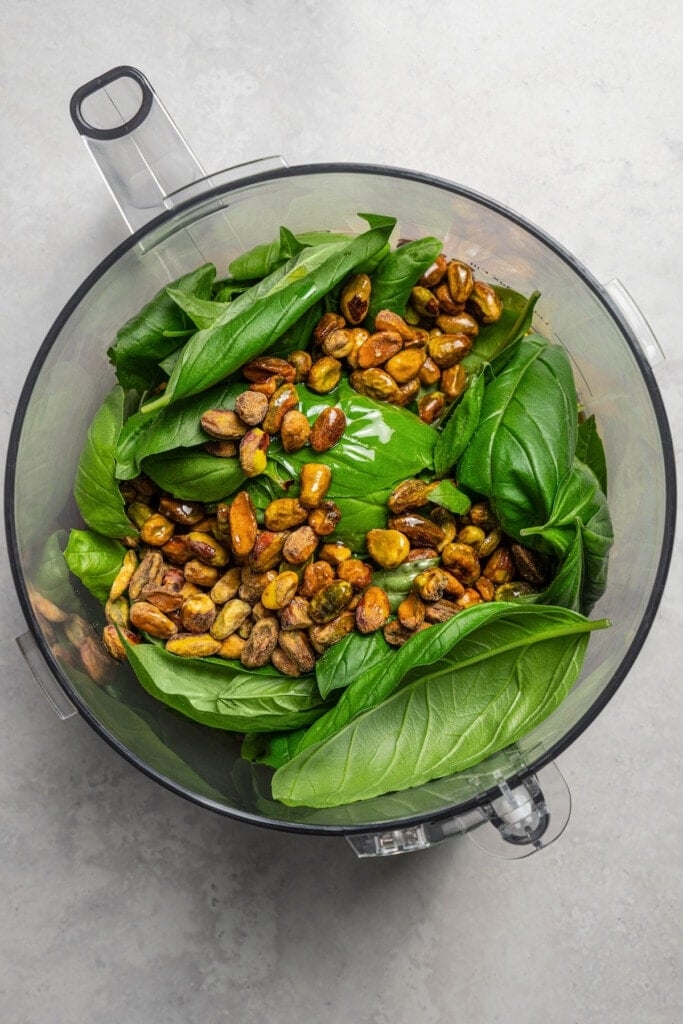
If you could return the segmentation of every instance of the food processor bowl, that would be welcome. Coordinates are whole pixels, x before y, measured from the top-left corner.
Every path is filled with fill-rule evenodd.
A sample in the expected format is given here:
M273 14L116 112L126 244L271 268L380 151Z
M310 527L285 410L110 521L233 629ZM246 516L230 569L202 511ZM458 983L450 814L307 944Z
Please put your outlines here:
M340 163L289 167L273 159L206 178L144 77L134 69L118 68L78 91L71 112L133 232L89 275L63 309L38 352L21 395L11 435L6 480L6 523L10 558L18 595L30 629L19 641L30 666L63 717L77 712L124 757L164 786L214 811L257 824L306 833L347 835L360 856L424 848L452 833L469 832L492 851L519 857L544 846L562 832L569 814L569 794L553 762L599 714L627 675L643 644L661 599L672 549L675 513L675 474L671 436L652 367L661 358L655 341L632 300L617 282L603 287L562 247L519 215L461 185L403 169ZM394 239L437 235L446 253L471 263L478 275L526 294L540 290L533 327L569 352L584 410L595 416L606 450L609 500L615 535L607 588L593 615L611 619L611 629L593 632L581 676L559 708L519 742L470 769L410 790L326 810L283 806L270 796L270 769L241 760L238 738L194 723L146 695L125 663L117 663L106 686L93 680L41 611L40 595L101 631L103 609L80 586L64 580L59 565L60 532L81 524L72 491L77 462L90 420L115 380L106 352L119 327L168 282L209 259L224 273L232 257L276 236L282 224L296 233L322 229L358 233L365 227L358 213L388 214L398 219ZM137 90L139 110L122 124L97 129L83 119L85 101L118 85Z

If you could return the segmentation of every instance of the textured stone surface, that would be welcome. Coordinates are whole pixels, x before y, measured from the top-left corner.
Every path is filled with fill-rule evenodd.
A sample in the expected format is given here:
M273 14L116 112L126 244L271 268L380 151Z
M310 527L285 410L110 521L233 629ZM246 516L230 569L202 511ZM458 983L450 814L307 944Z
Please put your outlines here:
M639 661L605 712L559 761L575 800L572 820L563 839L540 855L515 864L494 860L464 838L417 855L360 863L342 840L290 835L249 827L202 811L159 787L124 762L78 718L59 723L34 684L11 638L25 630L8 571L2 571L2 740L0 744L0 1018L7 1024L183 1024L187 1022L429 1024L675 1024L681 1009L681 694L681 559L679 550L660 612ZM431 5L403 0L370 3L304 0L207 0L193 8L179 3L4 0L0 43L3 242L0 400L3 455L21 385L47 328L75 287L123 236L122 224L68 119L68 101L74 87L118 63L134 64L146 73L208 170L279 151L292 163L341 159L406 166L462 182L518 210L558 239L603 281L619 275L636 297L669 359L657 371L680 455L683 409L679 282L683 227L680 34L683 20L679 3L629 0L552 5L535 0Z

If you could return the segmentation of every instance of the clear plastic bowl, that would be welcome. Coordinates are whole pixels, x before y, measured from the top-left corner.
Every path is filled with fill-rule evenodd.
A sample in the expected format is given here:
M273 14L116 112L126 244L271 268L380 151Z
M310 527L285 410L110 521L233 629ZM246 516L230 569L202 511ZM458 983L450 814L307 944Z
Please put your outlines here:
M96 731L133 764L168 788L215 811L260 824L311 833L366 832L390 829L461 814L487 801L498 780L524 778L555 758L595 719L628 673L646 637L661 596L672 549L675 508L674 462L667 420L652 371L634 331L600 285L568 253L532 225L497 204L458 185L402 170L356 165L314 165L256 174L214 189L166 213L125 241L89 276L63 310L38 353L21 396L11 437L6 486L6 516L9 552L19 598L42 659L65 694ZM480 275L525 293L541 290L534 326L550 339L562 343L573 360L580 395L588 413L595 413L607 452L610 505L615 533L607 590L593 614L611 618L613 628L592 634L582 675L563 704L546 720L512 748L460 774L401 793L328 810L284 807L270 798L269 770L241 761L237 740L189 721L146 696L126 665L118 665L113 685L102 688L53 653L49 628L37 618L29 589L37 585L43 543L53 531L80 524L71 493L77 460L90 419L115 380L105 352L119 326L168 281L209 259L223 272L231 258L251 246L274 237L283 223L295 232L323 228L357 232L363 229L358 212L393 214L398 221L395 238L434 234L443 239L444 251L472 263ZM100 630L103 614L95 602L81 594L74 609Z

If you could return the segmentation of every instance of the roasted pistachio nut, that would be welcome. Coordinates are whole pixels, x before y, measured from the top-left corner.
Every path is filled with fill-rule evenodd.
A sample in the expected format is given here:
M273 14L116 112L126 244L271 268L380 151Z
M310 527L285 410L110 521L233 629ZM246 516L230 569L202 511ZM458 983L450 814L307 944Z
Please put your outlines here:
M323 356L313 364L306 378L306 383L309 389L319 394L326 394L333 390L340 381L342 373L342 365L340 361L330 356Z
M104 627L102 634L102 640L105 648L110 655L118 660L125 660L127 656L124 644L122 641L121 636L130 644L136 644L140 643L140 638L138 634L128 629L120 627L117 629L116 625L110 624Z
M240 491L231 503L229 512L230 540L233 553L237 556L248 556L255 544L258 528L254 506L250 496L247 491Z
M126 511L127 516L131 521L139 530L144 524L154 513L154 509L149 505L140 501L134 501L127 506Z
M253 548L248 558L248 564L252 569L262 572L276 567L282 559L283 548L288 536L288 532L259 531Z
M159 551L153 550L145 553L131 578L128 588L128 594L131 601L135 601L140 597L143 587L149 583L161 584L164 569L162 556Z
M467 514L467 519L473 524L481 527L485 530L491 530L499 525L488 504L484 502L477 502L472 505Z
M313 334L314 340L321 345L328 334L335 330L346 328L346 322L343 316L332 312L324 313L314 328Z
M242 571L240 567L236 566L227 570L212 586L210 592L210 597L215 604L223 604L235 597L238 591L241 581L241 575Z
M248 428L235 411L224 409L209 409L202 415L200 421L202 429L209 437L221 440L237 440L244 436Z
M350 376L350 385L358 392L379 401L391 401L393 397L398 396L398 386L395 380L384 370L377 367L364 370L356 370Z
M483 599L481 595L476 588L468 587L465 590L462 596L457 599L456 603L459 609L460 610L464 610L478 604L482 603Z
M315 664L315 655L307 635L303 629L294 629L280 632L278 643L280 648L295 662L300 672L307 673L313 671Z
M310 511L307 520L308 524L318 536L329 536L334 530L341 520L341 512L336 503L330 500L324 500L319 507Z
M449 315L455 315L464 309L463 303L456 303L451 296L447 282L444 281L434 289L434 293L437 303L439 311Z
M428 559L434 559L438 558L438 553L435 548L423 547L421 548L411 548L405 560L406 563Z
M342 289L340 300L340 309L347 321L353 325L359 325L365 318L368 311L371 293L371 281L368 275L364 273L360 273L353 276Z
M422 286L428 288L436 287L443 279L447 270L447 257L441 253L424 273L418 283Z
M391 332L399 335L403 342L410 341L414 338L414 329L398 314L388 309L383 309L376 314L374 324L376 332Z
M143 631L154 637L165 639L177 633L178 629L174 622L154 605L145 601L137 601L131 606L130 615L130 622L135 629Z
M225 566L229 560L229 554L228 549L210 534L199 531L191 531L186 536L187 546L192 555L204 564L219 568Z
M474 277L470 266L459 260L452 260L448 262L447 271L447 282L451 297L456 304L465 303L469 297L474 287Z
M168 495L161 495L159 502L158 511L170 520L182 526L193 526L200 522L205 516L205 510L202 503L194 501L188 501L174 498Z
M354 590L361 591L369 587L372 581L372 569L370 565L358 559L352 557L341 561L336 569L338 577L350 583Z
M483 575L497 585L499 585L511 582L515 573L515 563L509 548L503 545L499 545L486 561L483 571Z
M445 406L446 399L444 393L436 390L419 398L417 403L418 407L418 414L421 420L428 424L432 424L441 414Z
M416 378L404 384L399 384L397 391L389 401L393 404L402 407L406 406L419 394L420 388L419 382Z
M484 602L489 602L495 599L495 586L492 581L481 575L475 582L474 586Z
M353 370L358 369L358 354L365 341L368 339L371 333L364 328L356 327L350 329L352 342L352 346L346 357L347 364Z
M507 582L494 587L494 595L493 599L498 602L503 601L513 601L518 598L532 594L535 592L533 587L524 580Z
M430 357L442 370L453 366L462 360L470 351L472 344L472 340L470 336L463 334L441 334L431 338L428 347L428 353Z
M479 559L474 549L467 545L456 541L446 545L441 552L441 556L443 563L460 582L467 585L475 582L481 572Z
M410 297L410 302L414 310L422 317L429 318L433 318L437 316L439 312L439 304L433 292L424 286L418 285L412 289Z
M394 529L372 529L366 535L366 546L371 557L383 568L389 569L395 568L405 560L410 548L409 540L404 534Z
M155 513L146 519L141 528L140 533L141 540L144 544L155 547L161 547L169 541L175 532L175 524L159 513Z
M417 512L407 512L403 515L389 517L388 525L391 530L398 531L407 537L412 544L422 547L433 547L438 549L445 539L445 535L439 524Z
M217 616L217 608L208 594L203 593L189 597L182 604L180 608L180 617L183 629L187 632L199 634L207 632L213 624Z
M208 453L219 458L232 458L236 456L238 452L238 445L236 441L230 440L213 440L203 444L203 449Z
M346 358L354 347L354 337L351 329L347 328L340 328L332 331L326 335L322 343L322 349L325 355L340 359Z
M284 543L282 554L286 561L295 565L303 565L314 553L318 545L318 537L309 525L304 525L291 532Z
M259 382L274 377L281 377L284 382L293 383L296 373L294 368L286 359L270 355L261 355L250 361L241 368L244 378L252 382Z
M317 623L308 630L308 636L315 650L321 653L329 647L338 642L355 629L355 615L353 611L344 610L333 619L324 623Z
M464 392L467 386L467 374L463 365L459 363L451 367L444 369L441 378L441 389L449 400L453 401L461 396Z
M236 633L233 633L225 639L220 642L220 646L216 652L216 656L231 660L239 660L245 645L247 642Z
M329 622L344 610L353 598L353 591L350 583L344 580L333 580L312 596L309 602L310 615L314 622L319 623Z
M292 599L279 613L280 624L282 630L305 629L312 625L313 621L310 615L309 604L307 599L299 594L296 594Z
M89 636L79 645L78 654L84 670L95 683L102 684L106 683L111 673L111 662L101 640L94 636Z
M277 532L297 526L306 521L308 512L297 498L277 498L265 507L263 513L263 519L267 528Z
M427 356L420 369L418 376L419 382L425 387L431 387L439 382L441 377L441 370L431 358Z
M267 412L262 424L263 429L269 434L279 433L284 416L289 410L297 407L299 400L298 392L292 383L285 383L277 389L268 404Z
M427 505L429 501L429 494L436 484L414 479L409 479L397 485L391 493L387 502L389 510L396 515L401 515L410 512Z
M143 588L140 596L141 600L154 604L161 611L167 614L178 610L181 606L185 598L180 591L153 584L147 584Z
M279 636L279 625L276 617L269 617L258 620L254 625L240 656L241 663L248 668L255 668L265 665L270 659L277 645Z
M304 350L295 350L287 355L287 359L295 369L295 383L299 383L304 381L312 365L312 359L309 353Z
M397 617L402 626L406 629L412 632L416 630L421 626L425 619L425 604L417 593L412 593L402 600L397 609Z
M472 338L476 337L479 331L479 324L469 313L463 311L453 314L442 314L436 318L436 324L445 334L465 334L471 336Z
M550 574L548 558L543 553L531 550L517 542L512 542L510 548L517 572L522 579L528 583L539 586L547 582Z
M323 544L318 551L318 558L323 561L327 562L336 569L343 561L351 558L352 552L350 547L340 541L334 541Z
M106 603L104 609L105 618L108 624L117 625L123 629L128 629L130 621L130 608L128 599L123 594L116 598L109 598Z
M257 426L262 422L268 410L268 400L266 396L257 392L248 390L238 395L235 401L235 410L242 421L249 426Z
M479 546L486 537L486 533L481 527L469 524L460 529L457 535L458 541L471 546L479 554Z
M392 331L379 331L370 335L359 348L356 357L359 369L363 370L380 366L393 356L400 352L403 346L403 341L399 333Z
M199 658L211 656L217 654L221 646L221 642L217 640L207 633L190 632L183 634L178 634L166 641L165 648L168 652L180 657L193 658Z
M384 625L383 630L384 637L387 643L392 646L399 647L409 640L414 633L403 626L399 620L393 620Z
M382 588L377 586L369 586L362 595L355 609L356 627L362 634L366 634L377 631L386 623L390 616L391 610L388 596Z
M442 567L435 566L426 569L419 573L414 579L412 583L412 589L422 599L429 602L438 600L442 597L448 586L448 575Z
M301 670L296 663L282 648L278 646L274 650L271 655L271 663L277 670L285 675L292 677L297 677L301 674Z
M501 529L496 526L487 533L482 541L480 541L477 547L477 552L480 558L485 558L491 555L498 547L501 542L503 534Z
M310 435L310 443L313 450L317 452L324 452L335 446L341 438L346 427L346 417L342 409L337 406L327 406L318 415L312 427Z
M447 621L459 612L461 609L456 602L453 602L445 598L441 598L436 601L425 604L425 617L426 621L433 624Z
M184 568L185 578L187 582L202 587L212 587L216 582L220 575L220 571L219 567L209 565L196 558L192 558L186 562Z
M241 581L238 593L239 598L253 604L259 600L264 589L278 574L275 569L268 570L261 572L253 570L249 568L242 568Z
M465 586L451 570L446 569L447 581L444 593L449 599L456 600L463 596L465 590Z
M388 359L384 365L385 370L389 373L398 384L405 384L419 377L419 373L427 357L424 349L415 347L404 349Z
M94 631L89 622L79 615L75 614L69 614L63 621L63 627L68 640L74 647L79 648L82 642L86 639L95 636Z
M125 553L122 564L110 588L109 597L111 600L115 600L123 595L127 590L138 565L138 559L135 551L130 550Z
M303 578L299 590L300 597L309 598L321 590L328 584L334 580L335 574L334 570L329 563L322 561L314 561L305 567L303 573Z
M286 607L295 595L299 585L299 579L296 573L289 571L285 571L278 574L264 589L261 596L261 602L264 608L270 611L275 611Z
M320 463L307 463L302 466L300 474L300 489L299 500L302 505L309 509L317 508L325 498L332 480L332 474L330 469L327 465Z
M503 303L491 285L477 280L474 284L473 289L467 301L467 310L483 324L490 324L500 319L503 311Z
M264 472L267 462L267 453L270 441L269 433L265 432L256 426L249 430L241 440L239 448L239 460L242 471L246 477L251 478Z
M238 629L237 633L242 639L247 640L251 633L255 620L251 614L241 625Z
M435 505L429 514L429 518L438 525L442 532L444 537L443 541L437 546L439 552L447 542L449 543L455 539L457 532L457 524L455 516L447 509L441 506Z
M239 598L234 598L225 603L220 609L209 630L212 636L219 641L225 640L229 636L236 632L251 613L251 604Z
M283 382L283 378L279 376L272 376L250 383L249 390L263 395L269 400L273 395L277 389Z
M304 413L296 409L290 409L284 414L280 430L280 440L286 452L295 452L304 447L310 438L310 425Z

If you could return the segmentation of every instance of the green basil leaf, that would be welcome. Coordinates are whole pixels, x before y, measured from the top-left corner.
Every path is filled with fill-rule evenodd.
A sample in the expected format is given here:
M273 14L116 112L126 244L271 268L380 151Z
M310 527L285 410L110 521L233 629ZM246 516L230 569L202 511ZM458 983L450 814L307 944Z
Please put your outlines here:
M492 324L482 326L474 342L470 352L462 362L468 373L479 371L495 361L496 373L500 370L517 343L525 336L530 329L533 317L534 308L541 294L535 291L527 298L514 290L495 285L494 290L503 303L503 312L499 320Z
M39 593L63 610L70 611L76 610L76 602L64 554L70 535L64 530L57 530L48 537L44 545L34 573L32 582Z
M583 541L581 523L577 520L574 527L573 536L565 550L553 579L546 589L540 594L531 595L524 599L534 603L556 605L579 612L583 610L583 594L585 573Z
M237 459L215 457L202 450L188 449L177 449L172 451L145 459L142 467L145 473L160 487L176 498L207 502L216 502L228 497L241 487L246 479Z
M240 380L220 384L200 394L172 404L156 413L138 412L128 418L120 433L116 449L116 474L118 479L131 479L139 474L142 460L151 456L182 448L190 448L200 445L209 439L202 429L200 421L203 414L212 408L233 409L236 397L245 390L245 383Z
M601 490L607 496L607 473L605 449L601 438L597 430L595 416L593 414L579 423L577 440L576 457L593 471L598 480Z
M166 290L167 294L186 315L198 329L209 328L219 317L223 315L229 306L230 302L220 302L208 299L200 299L193 295L189 295L179 289L169 286ZM167 331L165 336L169 336Z
M406 310L411 291L420 277L431 265L442 251L443 243L437 238L429 236L406 243L389 252L381 261L372 274L372 289L367 318L372 325L380 309L388 309L402 316Z
M377 218L367 215L372 227L344 245L337 245L322 263L309 273L305 260L316 253L315 246L302 253L300 266L290 275L290 280L266 297L256 302L226 324L219 319L212 328L197 332L185 346L162 395L143 407L144 411L161 408L173 401L207 389L265 350L308 310L321 297L385 244L395 224L394 218Z
M442 507L456 514L463 514L467 512L471 505L471 501L468 496L459 490L451 480L441 480L437 486L430 491L428 496L429 501Z
M108 351L109 358L115 368L118 381L124 388L145 391L155 386L162 378L157 364L184 343L187 321L183 313L164 288L118 331L115 342ZM209 299L216 269L213 264L207 263L173 282L170 286L178 291L202 299Z
M510 360L502 372L485 387L479 424L458 463L456 476L460 487L487 496L494 512L505 532L520 541L524 528L544 524L548 519L558 488L571 466L576 444L576 394L571 365L565 350L534 334L519 342Z
M126 548L116 540L88 531L71 529L69 539L63 556L70 571L81 581L97 600L104 604L108 599L111 586L123 563Z
M124 503L115 474L115 455L117 441L123 425L125 397L123 389L118 385L108 395L96 413L88 429L84 446L79 459L74 486L74 495L83 520L91 529L108 537L134 536L137 532L126 515Z
M382 663L394 653L387 643L380 629L375 632L364 635L354 631L326 650L316 663L315 670L318 689L323 697L327 698L332 691L346 687L361 674Z
M275 769L288 761L295 755L297 743L305 728L286 732L260 733L250 733L246 734L241 747L241 755L245 760L255 763L262 764Z
M346 379L342 380L332 395L316 395L302 385L297 385L301 409L312 424L324 408L336 404L343 409L347 423L340 441L324 454L324 461L332 472L332 482L327 496L340 507L342 518L334 536L349 544L354 551L363 551L367 530L386 527L386 504L390 491L396 483L431 468L437 433L408 410L375 401L354 391ZM321 455L308 447L294 453L284 452L279 442L273 441L268 456L292 479L298 481L302 465L320 461Z
M314 720L325 707L312 676L287 677L273 669L271 674L254 673L211 660L180 658L153 644L127 645L128 661L142 686L154 697L197 722L220 729L246 733L297 728Z
M470 383L438 437L434 451L434 470L437 477L445 477L455 465L471 439L479 423L484 393L484 376L478 373Z
M305 248L333 242L347 242L350 236L331 232L312 232L296 235L282 226L279 238L268 243L258 245L237 257L229 264L228 272L236 281L260 279L266 276L291 257L297 255Z
M471 635L453 650L450 657L434 665L430 672L420 671L385 700L356 717L336 733L302 751L275 772L272 782L273 796L288 805L335 806L415 786L460 771L519 740L556 709L568 693L579 674L591 630L607 626L607 622L591 622L564 609L506 606L507 617L488 627L487 640Z

